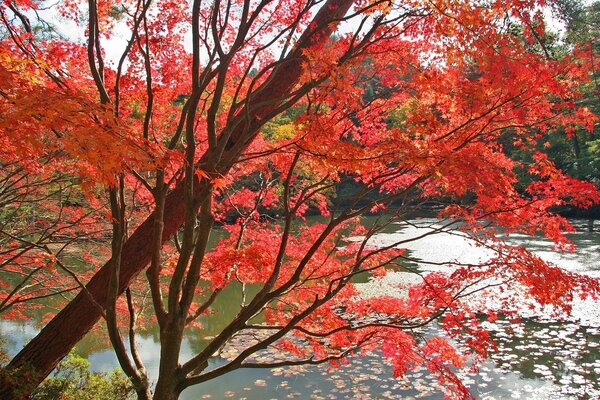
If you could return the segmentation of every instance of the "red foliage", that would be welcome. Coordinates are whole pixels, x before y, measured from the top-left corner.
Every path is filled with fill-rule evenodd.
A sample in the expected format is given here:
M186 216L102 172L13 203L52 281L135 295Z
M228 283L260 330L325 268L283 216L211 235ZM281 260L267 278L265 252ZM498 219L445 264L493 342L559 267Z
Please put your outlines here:
M535 52L527 43L540 35L542 1L490 1L485 8L468 1L390 2L330 0L320 9L310 2L192 2L165 0L153 2L91 0L90 21L79 21L80 1L60 1L56 11L79 26L89 41L84 45L74 37L39 35L26 23L44 1L13 0L0 4L4 35L0 39L0 206L4 206L0 228L0 309L8 319L28 317L25 302L79 287L95 273L101 257L118 257L123 242L135 232L151 232L135 240L152 242L149 273L136 283L133 309L120 299L116 304L121 322L159 323L163 346L182 339L185 328L194 324L203 330L202 319L227 288L242 288L240 310L197 356L181 365L170 357L160 371L177 371L178 389L209 378L207 359L240 332L255 329L274 333L227 366L239 369L256 352L274 343L301 362L337 362L353 352L380 349L397 376L425 364L448 389L448 397L469 398L469 393L452 372L484 358L495 345L478 323L478 313L518 315L510 296L503 298L500 310L473 307L465 293L482 291L489 286L510 289L562 315L569 312L573 298L599 295L599 281L551 266L523 248L508 246L495 237L496 229L548 237L564 250L571 246L563 233L572 229L567 220L551 212L558 205L587 207L600 201L596 186L564 175L534 144L554 127L591 129L598 117L576 105L579 85L587 79L589 65L575 53L555 61ZM494 257L475 265L449 265L445 272L424 273L408 266L403 244L377 245L377 234L399 220L406 220L414 205L438 198L448 203L438 216L462 222L457 230L493 251ZM411 273L417 280L398 285L396 295L363 296L353 283L360 277L385 277L390 270ZM121 58L110 55L108 43L125 30L132 36ZM511 159L505 150L508 131L515 147L532 158L529 165ZM524 38L499 28L499 17L524 22ZM445 336L421 339L418 330L437 319ZM363 227L361 214L389 210L390 219ZM172 241L161 233L164 225L183 227ZM524 188L518 181L517 169L526 170L531 180ZM339 20L351 22L333 38ZM310 213L319 214L320 223L305 222ZM128 268L127 258L106 265ZM152 317L134 311L154 309ZM354 193L338 193L346 184ZM178 194L167 204L166 193Z

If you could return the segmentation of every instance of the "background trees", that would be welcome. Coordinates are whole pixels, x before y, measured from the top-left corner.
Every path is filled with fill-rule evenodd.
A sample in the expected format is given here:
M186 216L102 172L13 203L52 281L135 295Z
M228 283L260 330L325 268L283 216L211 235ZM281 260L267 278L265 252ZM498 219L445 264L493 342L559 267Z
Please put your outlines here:
M574 295L598 294L598 282L550 267L521 248L512 248L495 239L491 226L550 237L561 246L569 246L562 234L570 225L550 209L568 203L586 208L599 198L593 185L567 177L536 146L536 139L555 126L593 128L596 116L576 104L581 83L589 78L590 61L574 52L555 60L534 49L540 38L540 15L535 2L411 2L335 0L298 2L250 1L181 2L175 1L92 1L59 3L50 10L76 22L85 41L58 36L41 17L45 2L13 1L0 5L3 28L1 77L3 162L39 175L41 191L62 206L66 183L57 190L55 180L70 182L77 189L76 215L92 215L104 240L90 250L94 257L110 252L110 258L78 293L6 367L7 375L26 367L36 372L30 381L3 379L1 393L18 397L35 386L98 320L103 317L120 363L140 398L175 399L185 388L237 369L336 361L360 349L381 349L397 375L425 363L455 395L468 395L451 370L486 355L491 345L486 332L477 327L476 313L463 298L490 285L504 285L565 312ZM390 224L407 218L420 202L434 198L452 200L438 215L463 222L460 231L494 250L496 256L481 265L449 265L448 272L426 274L400 262L408 257L400 242L381 248L369 239ZM230 285L238 285L243 293L239 311L202 351L187 361L179 359L182 338ZM352 283L355 276L384 274L391 269L418 275L418 284L406 284L404 297L366 300L356 296ZM152 308L151 322L160 326L161 358L158 382L152 387L134 341L140 309ZM27 265L9 257L23 248L57 263L54 244L64 229L54 228L38 246L39 233L21 230L2 263L24 269ZM208 370L208 360L238 335L254 336L232 361ZM423 340L414 330L438 318L449 336L463 338L468 348L454 349L446 337ZM50 225L90 230L54 205ZM286 359L258 362L251 357L271 345L289 352ZM337 208L332 207L331 196L343 181L360 183ZM360 215L385 209L391 203L395 208L372 226L361 226ZM515 162L504 150L507 131L514 147L530 156ZM19 271L23 282L46 271L45 262ZM325 217L321 224L301 224L310 209ZM76 253L89 244L72 231L66 240L76 244ZM217 225L227 233L214 247L208 245ZM79 287L82 277L66 265L62 268ZM129 288L135 281L148 295L137 298ZM527 170L528 182L519 187L516 170ZM127 31L117 52L109 40ZM280 215L275 223L263 218L269 208ZM508 26L515 20L525 27L520 35ZM505 302L502 311L510 313L513 305ZM43 289L57 291L54 282Z
M546 32L543 45L536 45L536 50L554 59L559 59L569 54L576 53L579 57L588 61L590 66L590 80L581 84L581 96L573 99L581 108L598 115L599 99L598 72L596 67L598 55L598 2L586 5L575 2L567 2L558 1L553 6L559 9L559 21L565 25L565 29L560 35ZM557 127L548 135L538 138L538 149L544 149L557 167L571 176L593 182L597 185L599 161L598 154L598 145L595 133L597 129L597 121L595 126L586 127L576 124L569 127ZM596 206L588 210L564 209L562 213L597 218L599 210Z

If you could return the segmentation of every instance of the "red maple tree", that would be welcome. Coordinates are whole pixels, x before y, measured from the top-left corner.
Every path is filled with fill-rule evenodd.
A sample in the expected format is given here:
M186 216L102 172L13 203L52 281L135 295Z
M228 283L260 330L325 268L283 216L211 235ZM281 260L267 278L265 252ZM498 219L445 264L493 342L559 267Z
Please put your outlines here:
M101 317L105 320L112 345L139 398L174 399L186 388L238 369L335 362L355 352L380 349L398 376L423 364L440 377L450 398L471 396L452 371L486 354L494 345L477 323L477 313L515 312L507 301L501 310L473 309L467 295L491 285L511 288L566 313L574 296L598 295L599 281L568 273L496 238L494 227L553 238L559 246L569 246L562 232L571 228L567 220L552 213L553 207L569 203L585 208L600 198L593 185L564 176L534 145L538 137L555 126L593 126L596 116L575 106L579 84L588 78L589 65L573 55L554 61L530 44L541 35L540 1L394 1L388 0L228 1L118 0L61 1L53 5L50 20L70 20L84 33L85 41L58 35L43 18L45 1L9 0L0 5L3 32L0 41L0 160L3 168L0 201L8 212L2 223L2 295L0 309L9 318L23 317L36 299L80 289L5 368L0 392L5 396L25 396ZM440 211L464 235L491 249L496 256L478 265L449 264L446 272L425 273L408 267L402 240L385 246L374 245L373 237L394 222L407 220L421 202L442 198L447 206ZM191 360L179 359L183 337L232 284L244 291L239 311ZM154 310L148 322L159 326L161 350L159 379L153 388L135 344L138 310L147 306ZM390 270L418 275L418 282L399 290L398 297L361 298L354 285L354 276L384 276ZM207 362L236 336L250 331L257 336L225 364L209 370ZM438 319L448 336L422 340L414 330ZM274 345L290 354L286 359L258 362L251 357ZM508 137L530 161L513 161L503 149ZM388 210L372 227L360 224L363 213ZM151 306L132 294L131 285L148 291ZM107 43L126 31L117 56ZM322 215L322 223L302 224L310 211ZM8 379L23 368L34 371L29 379ZM216 223L226 234L212 247ZM335 199L336 187L353 187L353 191ZM516 170L527 170L528 183L518 182ZM459 337L467 346L455 349L448 338ZM72 266L74 257L88 263L82 271ZM508 28L516 24L525 27L522 35ZM110 261L98 265L105 254Z

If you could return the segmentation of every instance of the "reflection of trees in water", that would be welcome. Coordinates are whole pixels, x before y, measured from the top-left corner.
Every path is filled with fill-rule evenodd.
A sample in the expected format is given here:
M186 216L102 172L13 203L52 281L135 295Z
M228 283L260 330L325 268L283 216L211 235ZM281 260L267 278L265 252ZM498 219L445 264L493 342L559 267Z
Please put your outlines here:
M525 386L530 379L539 385L543 380L556 384L564 397L600 398L600 340L600 329L581 327L572 323L542 322L535 320L526 320L523 326L510 333L508 324L500 320L489 326L499 344L498 354L493 356L496 367L486 363L493 371L488 374L490 380L482 374L469 376L475 383L468 386L481 397L500 388L506 393L511 393L516 382ZM435 379L423 371L408 374L407 380L398 381L390 376L389 366L380 356L353 359L350 365L338 371L329 371L330 377L323 376L328 367L308 368L296 375L290 376L288 371L241 371L240 375L231 375L208 391L218 397L224 384L250 399L268 398L269 393L254 386L255 379L267 380L269 387L279 387L283 381L290 381L289 385L280 387L278 393L290 394L300 391L303 399L318 389L321 396L336 390L340 398L370 398L374 397L393 398L431 392L421 398L440 399L441 393L435 386ZM202 329L188 328L186 339L192 351L196 353L204 349L210 337L220 332L223 326L239 312L242 293L242 284L233 283L225 289L206 314L201 317ZM578 252L566 256L581 264L594 267L595 253L600 242L600 235L588 233L582 229L572 237L578 246ZM92 335L88 335L78 346L78 352L87 357L95 353L107 350L108 342L102 328ZM534 251L549 252L551 244L537 238L523 239L518 236L511 236L510 241L521 242ZM158 343L158 330L140 332L140 336L149 342ZM258 291L256 286L246 285L247 298L251 298ZM252 387L251 395L245 390L243 386ZM393 225L388 233L394 233L398 227ZM244 376L252 376L252 380L244 381ZM546 398L533 395L530 398ZM584 226L576 223L578 229ZM14 347L10 341L7 347ZM503 374L508 378L502 381ZM292 382L304 382L297 385ZM34 335L33 328L30 337Z
M223 290L221 294L211 306L206 314L201 317L198 322L201 324L201 329L191 327L187 336L191 349L195 352L201 352L214 336L218 335L221 331L237 314L241 310L242 298L251 299L259 290L261 286L254 284L243 285L237 282L233 282ZM261 318L260 316L255 318Z
M568 322L563 323L553 322L544 322L528 319L517 329L511 329L507 321L500 321L489 326L498 344L498 351L492 357L498 367L504 370L511 370L519 373L524 379L543 379L554 383L559 386L562 394L584 398L597 398L600 394L600 329L593 327L587 327Z

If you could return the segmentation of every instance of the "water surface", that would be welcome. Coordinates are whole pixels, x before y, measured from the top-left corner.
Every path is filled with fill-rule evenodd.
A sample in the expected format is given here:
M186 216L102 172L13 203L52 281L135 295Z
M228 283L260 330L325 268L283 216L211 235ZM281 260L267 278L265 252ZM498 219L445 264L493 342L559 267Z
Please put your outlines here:
M600 398L600 305L596 300L577 301L571 316L565 321L555 321L539 309L517 326L502 318L492 323L484 322L498 342L498 350L477 372L461 373L462 378L474 395L482 399L589 399ZM253 400L298 398L303 399L439 399L444 396L435 378L422 367L401 379L392 377L390 368L378 353L367 356L350 358L348 365L335 369L325 366L298 367L272 370L238 370L218 379L190 388L183 393L182 399L225 399L229 398ZM572 271L600 277L600 234L586 232L586 221L574 221L579 231L568 235L578 248L575 253L554 253L551 241L519 235L512 235L507 238L511 243L524 245L546 260ZM443 233L404 245L416 259L438 262L453 260L464 262L474 262L486 259L489 253L460 236ZM117 366L117 361L105 340L101 341L89 334L78 346L78 351L89 359L95 371L111 370ZM0 325L0 337L5 338L10 353L14 354L37 331L30 323L3 321ZM187 359L203 348L210 336L218 332L224 322L214 315L203 319L204 330L187 336L183 348L183 359ZM382 244L409 238L440 223L436 219L411 220L411 226L396 226L373 239ZM159 352L157 332L147 332L138 338L140 351L151 377L156 378ZM228 300L215 305L219 310L220 315L231 316L236 313L239 291L232 287L225 296ZM377 292L386 290L385 283L375 282ZM425 334L438 334L438 328L433 324ZM270 353L263 353L259 356L269 359ZM216 359L212 365L217 365L225 361Z

